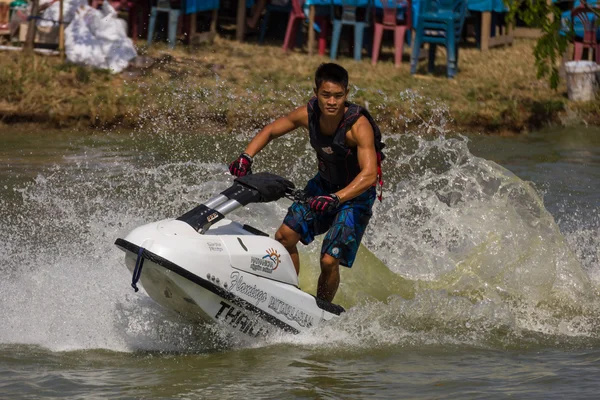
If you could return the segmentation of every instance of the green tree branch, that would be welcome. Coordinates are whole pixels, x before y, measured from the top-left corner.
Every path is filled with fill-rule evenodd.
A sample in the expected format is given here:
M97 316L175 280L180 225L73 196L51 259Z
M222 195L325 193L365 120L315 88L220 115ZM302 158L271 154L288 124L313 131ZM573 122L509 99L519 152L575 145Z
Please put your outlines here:
M563 57L575 35L573 27L573 22L561 21L561 9L554 3L549 3L544 0L504 0L509 9L508 16L508 22L513 24L518 16L527 26L539 28L542 33L535 46L534 51L535 62L538 78L549 77L550 84L553 89L557 88L559 81L559 67ZM596 15L595 24L600 20L600 10L582 0L581 6L586 8L590 12Z

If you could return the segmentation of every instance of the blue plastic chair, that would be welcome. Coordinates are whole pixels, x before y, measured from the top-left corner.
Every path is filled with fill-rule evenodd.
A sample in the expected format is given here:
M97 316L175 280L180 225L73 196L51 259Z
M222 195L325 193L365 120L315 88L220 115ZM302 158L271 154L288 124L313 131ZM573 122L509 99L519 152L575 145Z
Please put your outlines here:
M152 7L150 17L148 32L148 45L151 45L153 38L155 29L156 21L157 16L158 12L166 12L169 14L168 27L168 38L169 46L172 50L175 46L176 42L177 27L180 14L180 10L178 9L171 8L170 1L168 0L158 0L157 5Z
M262 44L264 41L268 25L269 18L271 13L282 14L288 15L292 9L291 2L287 2L289 3L285 5L276 5L268 3L265 8L265 12L263 16L258 39L258 42Z
M340 6L335 6L332 0L331 3L331 17L333 28L330 50L330 59L336 59L342 29L343 25L352 25L354 28L354 59L360 62L362 53L364 30L369 24L369 18L372 0L368 0L365 5L365 0L342 0L341 3L341 15L336 15L336 8L339 10ZM358 21L356 12L358 7L365 7L366 4L366 11L364 21Z
M423 43L429 43L428 66L428 72L433 72L435 64L435 54L438 43L444 45L447 50L447 74L448 78L453 78L456 74L458 66L458 43L460 39L467 8L467 0L421 0L418 20L416 26L416 35L412 50L411 61L411 75L416 73L420 49Z

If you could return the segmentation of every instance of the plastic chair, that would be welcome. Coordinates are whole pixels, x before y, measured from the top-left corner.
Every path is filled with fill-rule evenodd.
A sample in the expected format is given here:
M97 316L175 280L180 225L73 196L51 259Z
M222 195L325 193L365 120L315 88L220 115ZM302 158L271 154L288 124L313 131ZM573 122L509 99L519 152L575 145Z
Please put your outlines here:
M371 0L368 0L366 10L364 21L359 21L357 17L357 10L361 3L364 4L364 1L358 0L341 0L341 14L335 12L340 9L340 6L335 6L332 1L331 8L331 18L333 27L330 52L330 58L335 59L336 57L343 25L350 25L354 27L354 59L360 61L362 52L364 31L365 27L369 26L369 22L368 18L371 6Z
M283 51L286 52L294 48L294 39L301 22L307 19L302 8L303 0L291 0L292 9L289 16L285 39L283 45ZM315 16L315 23L318 24L319 31L318 48L319 55L323 55L325 54L328 29L328 24L327 17L321 16Z
M596 63L600 63L600 44L598 40L598 35L596 23L597 18L595 14L585 7L581 6L576 8L571 11L571 20L575 25L578 21L583 28L583 33L582 37L574 37L574 55L573 59L577 61L582 59L584 47L586 48L594 50Z
M291 4L282 5L267 4L265 8L265 14L263 15L263 19L261 24L260 29L258 40L259 43L263 43L266 33L268 25L268 21L271 13L287 14L291 12L292 8Z
M568 10L561 12L561 27L559 33L562 36L566 36L573 32L577 38L582 38L584 29L579 19L573 20L572 15L572 11L576 10L583 6L586 6L594 8L598 8L597 0L575 0L575 2L570 6ZM560 6L561 3L557 4Z
M445 46L447 50L447 74L448 78L452 78L456 75L458 63L458 43L460 39L467 8L467 0L425 0L420 3L419 15L416 26L416 35L412 50L411 59L411 74L415 74L419 57L420 49L423 43L429 43L428 68L428 72L433 72L435 64L435 55L437 44L441 44Z
M151 10L149 26L148 31L148 45L151 45L155 29L156 21L157 16L158 12L166 12L169 14L168 31L168 38L169 46L172 50L175 47L178 22L180 14L180 10L172 8L169 0L158 0L157 5L152 7Z
M401 65L406 32L411 32L412 26L412 7L411 0L406 1L398 0L382 0L383 10L383 17L381 23L374 20L374 33L372 59L372 65L376 64L379 56L383 34L384 30L394 30L395 59L395 66L398 67ZM398 5L406 5L403 9L403 20L398 19Z

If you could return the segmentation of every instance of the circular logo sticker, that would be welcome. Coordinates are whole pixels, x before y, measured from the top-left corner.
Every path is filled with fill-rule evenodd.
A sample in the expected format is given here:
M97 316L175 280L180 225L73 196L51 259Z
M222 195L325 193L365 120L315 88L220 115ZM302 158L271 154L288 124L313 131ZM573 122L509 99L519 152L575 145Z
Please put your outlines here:
M339 253L339 248L335 247L332 250L333 255L337 256Z

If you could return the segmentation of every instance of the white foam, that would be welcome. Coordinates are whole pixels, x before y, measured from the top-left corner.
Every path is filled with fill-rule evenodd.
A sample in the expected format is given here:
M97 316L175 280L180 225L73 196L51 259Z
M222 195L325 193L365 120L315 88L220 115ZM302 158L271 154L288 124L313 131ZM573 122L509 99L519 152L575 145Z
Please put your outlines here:
M101 152L91 151L47 168L33 181L16 188L21 197L21 204L2 204L0 215L6 224L0 236L0 320L0 343L23 343L43 346L56 351L97 348L114 350L205 351L226 346L258 346L285 343L313 346L365 347L422 343L490 345L518 340L532 334L597 338L598 304L592 296L599 284L598 223L571 230L565 239L534 188L495 163L470 155L464 139L437 138L430 141L416 135L389 136L387 151L384 202L378 204L363 243L395 273L407 278L415 290L398 292L368 276L373 265L362 265L344 273L365 277L361 284L345 282L344 291L363 291L369 301L357 300L339 322L298 335L278 334L254 344L220 328L194 326L154 304L143 292L133 293L120 250L113 245L114 240L142 223L178 215L228 186L232 180L217 153L231 145L225 141L217 146L201 139L195 148L179 135L158 137L159 147L173 149L173 159L129 150L114 163ZM292 136L262 153L254 167L280 173L302 185L313 173L313 153L303 136ZM288 201L258 205L237 211L235 217L273 235L285 214ZM316 260L319 243L301 249L306 271L318 271ZM382 292L397 293L381 303L371 299ZM198 162L191 154L211 153ZM294 158L289 156L290 149L302 149ZM226 139L245 142L247 137Z

